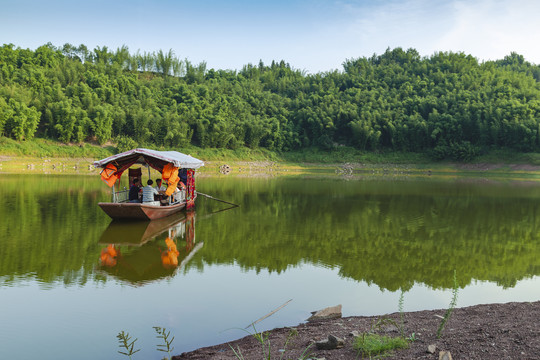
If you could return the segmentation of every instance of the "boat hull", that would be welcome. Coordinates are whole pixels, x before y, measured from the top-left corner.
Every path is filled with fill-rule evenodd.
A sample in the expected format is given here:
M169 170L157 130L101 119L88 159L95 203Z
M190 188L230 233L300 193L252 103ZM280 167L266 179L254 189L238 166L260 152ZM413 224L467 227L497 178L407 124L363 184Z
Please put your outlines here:
M100 202L98 204L105 213L113 219L122 220L150 220L159 219L181 211L186 208L186 202L173 205L164 206L156 205L150 205L142 203L120 203Z

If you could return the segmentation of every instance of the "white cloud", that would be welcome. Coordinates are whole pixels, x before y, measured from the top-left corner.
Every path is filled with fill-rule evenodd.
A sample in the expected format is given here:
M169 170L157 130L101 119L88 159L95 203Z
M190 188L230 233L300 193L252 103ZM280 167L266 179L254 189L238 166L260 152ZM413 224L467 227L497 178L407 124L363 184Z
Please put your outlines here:
M454 4L456 25L448 30L441 40L441 47L457 51L463 51L484 60L491 60L500 59L514 51L524 55L527 60L536 63L540 63L540 50L537 45L540 33L540 23L537 18L540 11L540 2L523 0L505 1L489 1L485 0L472 2L459 1Z
M486 0L450 1L406 0L365 4L352 2L342 5L351 15L351 20L346 23L334 24L333 33L339 27L343 32L335 36L340 38L341 53L348 57L370 56L374 53L381 54L388 47L416 48L423 56L428 56L438 51L466 52L482 60L500 59L514 51L524 55L527 60L536 64L540 63L540 48L537 44L540 37L540 21L536 18L540 12L540 2L524 0L506 0L492 1Z

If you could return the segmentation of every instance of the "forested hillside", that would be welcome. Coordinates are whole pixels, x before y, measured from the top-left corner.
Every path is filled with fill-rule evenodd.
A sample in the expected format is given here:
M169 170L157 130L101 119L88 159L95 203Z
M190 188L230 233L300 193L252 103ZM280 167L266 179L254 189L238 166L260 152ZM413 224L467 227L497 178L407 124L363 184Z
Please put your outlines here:
M173 52L141 53L131 54L126 46L113 50L98 46L92 51L83 45L77 47L67 44L60 48L48 44L33 50L19 48L11 44L0 47L0 134L22 141L42 136L68 143L79 143L92 140L102 144L113 140L120 149L138 146L160 146L178 149L190 144L205 148L264 148L283 152L310 147L329 149L344 145L363 150L410 151L428 153L436 159L448 158L466 160L488 149L507 148L525 152L540 150L540 66L528 63L521 55L513 53L501 60L480 63L472 56L460 53L437 53L429 57L421 57L416 50L388 49L384 54L344 61L342 70L308 75L282 61L269 64L246 65L241 71L207 69L205 63L195 64L177 58Z

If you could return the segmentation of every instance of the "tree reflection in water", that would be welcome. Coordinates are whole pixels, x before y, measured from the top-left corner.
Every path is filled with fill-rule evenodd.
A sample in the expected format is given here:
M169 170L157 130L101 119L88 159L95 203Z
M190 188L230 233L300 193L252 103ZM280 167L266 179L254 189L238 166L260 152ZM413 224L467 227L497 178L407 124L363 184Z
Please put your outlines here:
M540 211L540 182L488 181L484 179L406 179L360 178L347 181L338 177L304 178L204 178L204 191L242 206L207 218L207 214L219 208L216 202L198 198L197 237L207 243L203 250L193 255L202 242L195 242L195 220L181 215L147 223L112 223L95 204L109 198L110 194L102 189L100 182L82 177L49 177L35 178L3 176L0 190L6 199L0 205L2 244L0 255L0 275L6 285L22 276L29 276L43 283L61 282L65 286L85 283L88 279L109 280L102 272L135 284L170 276L182 266L203 272L206 266L235 264L243 269L279 273L306 263L338 269L340 276L393 291L410 289L415 283L438 289L451 288L453 269L457 271L460 285L465 286L476 280L493 282L502 287L514 287L517 282L540 274L540 222L536 219ZM181 223L184 230L171 237L179 254L174 260L174 248L165 242L169 228ZM165 268L161 257L165 251L167 256Z

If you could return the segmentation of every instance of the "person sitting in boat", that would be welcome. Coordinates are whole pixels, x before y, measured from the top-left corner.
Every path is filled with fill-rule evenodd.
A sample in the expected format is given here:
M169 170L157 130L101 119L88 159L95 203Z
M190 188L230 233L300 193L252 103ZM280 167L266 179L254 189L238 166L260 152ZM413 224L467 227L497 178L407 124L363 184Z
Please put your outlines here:
M183 182L181 181L179 181L176 188L174 194L173 192L173 196L174 202L178 202L186 200L185 199L185 188L186 188Z
M180 191L184 191L186 188L185 184L183 183L185 182L179 181L177 185L177 189Z
M157 179L156 182L156 190L161 193L164 193L167 189L167 187L164 183L162 186L162 179Z
M163 184L162 179L157 179L156 181L157 185L155 188L158 192L160 194L159 199L161 205L167 205L169 204L169 200L165 193L167 189L167 184L165 181Z
M129 194L129 202L134 202L132 203L140 202L139 196L140 186L141 185L139 179L134 177L132 186L130 187Z
M153 182L150 178L147 182L147 186L143 187L142 192L142 202L145 203L154 202L154 195L158 195L159 194L157 190L153 187L152 186Z
M178 173L179 179L180 177L180 182L183 182L181 183L186 184L187 182L187 169L185 168L181 168L183 169L179 169Z

